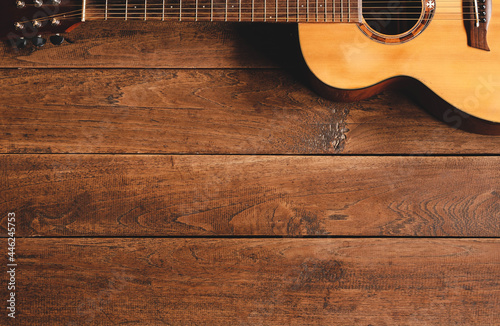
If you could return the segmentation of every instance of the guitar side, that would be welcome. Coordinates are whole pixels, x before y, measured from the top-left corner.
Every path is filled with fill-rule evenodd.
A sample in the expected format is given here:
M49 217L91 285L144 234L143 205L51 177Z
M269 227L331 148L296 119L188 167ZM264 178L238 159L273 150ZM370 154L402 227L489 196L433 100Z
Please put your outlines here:
M373 41L364 35L356 24L299 24L299 36L301 49L305 62L314 76L313 83L322 94L337 100L360 100L376 94L388 88L404 88L412 94L421 105L446 122L463 129L486 134L500 134L500 6L493 6L492 17L488 30L488 41L491 52L469 47L461 13L449 14L450 2L460 9L462 4L460 0L447 1L441 10L438 1L434 18L426 29L418 36L409 42L397 44L384 44ZM450 115L451 108L460 114L458 119Z

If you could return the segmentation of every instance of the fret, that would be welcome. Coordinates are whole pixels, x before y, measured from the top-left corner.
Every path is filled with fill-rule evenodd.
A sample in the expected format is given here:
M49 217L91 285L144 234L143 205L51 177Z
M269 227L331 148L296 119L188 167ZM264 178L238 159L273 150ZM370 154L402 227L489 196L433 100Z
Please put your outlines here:
M213 21L214 4L214 0L211 0L210 11L210 21Z
M336 0L332 0L331 7L331 14L328 15L331 16L331 21L334 22L335 22L335 8Z
M339 3L339 22L344 22L344 9L343 11L344 4L344 0L340 0Z
M286 0L286 22L289 22L290 17L289 14L289 0Z
M263 20L265 23L267 15L266 8L267 2L268 1L264 0L264 5Z
M327 0L325 0L325 22L332 22L333 19L331 18L329 14L329 10L331 10L333 16L333 10L331 9L333 6L333 1Z
M154 21L160 20L164 20L164 1L162 0L145 0L146 4L145 20L156 20Z
M309 0L306 0L306 7L307 5L306 10L306 21L309 21Z
M353 1L354 5L354 9L353 11L355 15L354 14L353 22L361 23L362 19L361 20L362 14L362 0L355 0Z
M247 22L251 22L254 17L253 18L253 14L252 5L254 4L252 0L242 0L238 2L241 7L241 21Z
M317 0L318 7L317 20L319 22L325 22L325 8L326 0Z
M343 14L344 0L339 0L339 13L338 11L339 17L339 22L343 22L344 15Z
M292 6L292 8L296 8L296 13L295 18L296 16L296 22L299 22L300 14L300 8L299 1L301 0L296 0L296 6Z
M212 3L212 16L211 21L225 21L226 13L226 4L224 0L213 0Z
M275 3L275 21L278 22L278 15L279 15L278 11L279 3L278 5L278 0L276 0Z
M179 0L164 0L164 4L162 1L162 19L170 21L171 20L179 20L180 11L181 11L180 7L180 3Z
M344 20L344 0L340 0L340 22L343 22Z
M326 13L326 17L328 22L334 22L334 13L335 9L334 4L335 4L335 0L329 1L331 0L326 0L328 4L328 7Z
M310 0L311 12L311 17L310 21L314 22L318 22L317 16L318 14L318 0Z
M318 0L314 0L316 1L315 6L315 21L318 22L319 16L319 7Z
M349 23L360 22L361 16L361 0L86 0L86 20L109 20L113 19L130 20L168 20L191 21L212 21L273 22L322 22Z
M340 0L335 0L334 5L334 22L341 22L340 9L341 7Z
M240 3L242 3L238 0L227 0L227 21L240 21L240 17L239 13Z
M307 0L307 22L314 22L314 1L316 0Z
M200 15L199 4L200 6L200 0L182 0L183 2L183 11L182 16L183 14L183 20L190 21L194 21L201 20Z
M255 14L255 5L254 0L252 0L251 11L251 21L254 22Z
M322 16L321 21L326 22L328 22L328 11L330 7L331 3L330 5L328 4L329 0L322 0L323 2L323 11L321 15Z
M179 0L182 1L181 15L182 13L182 21L196 21L197 11L197 0ZM199 11L198 13L198 19L199 17Z
M95 20L93 19L102 20L100 19L105 20L106 16L105 17L106 11L106 7L105 5L100 7L96 4L91 1L87 0L83 3L85 4L84 11L84 13L82 13L82 21Z
M81 21L84 22L86 21L86 13L87 5L86 0L83 0L82 7L82 17Z
M331 13L330 15L332 19L332 22L337 22L336 18L336 14L337 2L339 0L333 0L332 2L331 9Z
M212 13L212 1L210 0L197 0L198 5L197 5L196 9L198 20L199 21L210 21Z
M284 12L283 8L284 2L283 0L267 0L266 11L267 12L266 21L274 23L280 21L281 19L280 15Z
M304 1L306 0L297 0L297 6L294 8L297 8L297 22L301 21L300 20L300 9L303 7L305 7L299 2Z

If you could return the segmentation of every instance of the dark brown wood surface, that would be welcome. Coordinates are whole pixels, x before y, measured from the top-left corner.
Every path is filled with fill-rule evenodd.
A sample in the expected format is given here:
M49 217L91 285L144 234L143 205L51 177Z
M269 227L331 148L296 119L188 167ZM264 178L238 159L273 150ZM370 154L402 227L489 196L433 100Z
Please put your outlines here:
M0 119L7 127L2 130L0 141L0 151L4 153L141 153L278 154L338 153L359 154L499 154L500 138L474 134L455 129L435 119L402 95L394 93L384 94L366 101L348 104L331 102L320 97L284 70L257 70L223 69L207 70L185 69L123 69L101 70L31 69L21 70L3 69Z
M5 45L0 48L0 232L2 248L7 248L7 213L17 213L17 324L22 325L397 325L498 325L500 306L500 245L500 138L467 133L439 122L403 94L389 92L358 103L338 103L322 99L306 85L294 25L175 23L87 23L66 36L68 42L59 47L49 44L39 49L14 50ZM7 273L2 269L0 297L7 300ZM13 324L4 311L0 316L0 324Z
M17 215L21 224L20 236L208 236L212 235L291 236L343 235L352 236L479 236L500 237L500 157L413 157L303 156L223 156L92 155L5 155L0 162L6 169L5 188L2 194L9 206L19 208Z
M19 260L24 272L19 276L22 316L32 324L83 325L95 324L172 325L370 325L446 324L469 325L496 325L499 319L498 298L500 271L498 260L500 245L498 239L184 239L31 239L19 239Z

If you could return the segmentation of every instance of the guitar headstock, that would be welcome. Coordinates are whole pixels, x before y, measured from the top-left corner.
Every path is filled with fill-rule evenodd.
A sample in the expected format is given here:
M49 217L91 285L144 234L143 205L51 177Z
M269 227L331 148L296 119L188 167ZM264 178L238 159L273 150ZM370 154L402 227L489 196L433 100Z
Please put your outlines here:
M18 41L32 39L34 44L39 46L44 44L45 40L38 37L44 35L62 33L81 21L82 13L82 1L74 0L2 0L0 15L0 39L6 39L21 48L23 44ZM35 42L42 42L39 40L43 40L43 44Z

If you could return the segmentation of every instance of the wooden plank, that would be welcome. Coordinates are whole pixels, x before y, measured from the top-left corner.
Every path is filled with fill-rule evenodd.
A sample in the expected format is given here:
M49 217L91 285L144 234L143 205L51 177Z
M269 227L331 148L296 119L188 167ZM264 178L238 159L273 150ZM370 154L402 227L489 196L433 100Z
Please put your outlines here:
M173 22L115 22L87 22L68 34L64 34L68 41L61 46L56 46L49 43L41 48L29 47L21 50L15 49L6 43L0 46L0 67L6 68L47 67L80 67L162 68L230 68L275 67L289 60L298 58L299 53L296 25L199 23Z
M313 235L382 236L439 236L500 237L500 157L407 157L249 156L83 155L2 155L0 159L2 169L0 213L4 215L13 210L19 217L19 234L25 236L206 236L212 235L293 236ZM2 234L7 233L3 222Z
M17 239L17 322L24 324L57 324L80 325L86 324L197 325L344 325L350 324L375 325L495 325L500 319L500 255L500 239L216 239L160 239ZM0 292L3 298L7 297L6 286L2 286ZM2 285L7 283L7 273L2 273ZM0 318L7 319L5 310ZM2 239L2 247L6 248L6 241Z
M0 122L3 126L0 139L0 153L156 153L289 154L330 153L369 154L385 153L404 154L500 154L500 137L485 136L466 133L437 121L402 96L383 96L367 101L351 104L335 103L319 97L306 86L282 70L165 70L161 69L85 70L60 70L56 69L24 70L0 70L0 104Z
M387 92L362 102L356 107L350 110L345 122L349 131L346 135L347 141L342 152L346 154L368 153L391 154L405 153L410 154L423 154L427 155L452 153L457 154L500 154L500 136L487 136L464 132L458 129L467 118L457 113L447 114L448 124L433 118L421 107L415 104L405 95L394 92ZM479 145L482 141L484 145Z
M340 150L343 140L343 121L345 105L336 105L320 98L291 77L272 71L232 71L225 70L205 71L183 70L127 70L115 70L25 70L19 71L3 70L4 78L0 85L4 91L0 95L0 120L5 126L0 142L0 151L7 153L238 153L334 152Z

